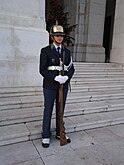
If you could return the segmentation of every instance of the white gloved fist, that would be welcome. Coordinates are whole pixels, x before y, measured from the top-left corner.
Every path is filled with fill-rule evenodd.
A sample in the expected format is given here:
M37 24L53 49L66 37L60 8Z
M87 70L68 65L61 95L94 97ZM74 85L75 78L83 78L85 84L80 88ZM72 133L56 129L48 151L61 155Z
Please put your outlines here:
M61 81L63 76L59 75L60 76L56 76L54 80L60 83L61 85Z
M60 76L56 76L54 80L60 83L60 84L64 84L68 79L68 76L64 76L58 75Z
M68 80L68 76L62 76L63 78L61 79L63 79L62 83L64 83Z

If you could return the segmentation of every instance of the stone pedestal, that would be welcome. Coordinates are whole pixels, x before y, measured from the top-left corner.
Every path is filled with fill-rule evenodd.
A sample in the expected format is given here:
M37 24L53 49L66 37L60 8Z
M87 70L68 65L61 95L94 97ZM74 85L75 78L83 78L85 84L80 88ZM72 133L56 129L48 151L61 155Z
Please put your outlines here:
M110 62L115 62L124 64L124 1L122 0L117 0L116 3L115 18L114 30L113 39L112 49L110 57Z
M31 86L37 86L41 85L41 78L39 74L39 57L40 49L44 46L48 44L48 38L49 40L48 34L45 29L45 0L29 0L31 1L25 0L5 0L7 1L0 0L0 56L0 87L8 87Z

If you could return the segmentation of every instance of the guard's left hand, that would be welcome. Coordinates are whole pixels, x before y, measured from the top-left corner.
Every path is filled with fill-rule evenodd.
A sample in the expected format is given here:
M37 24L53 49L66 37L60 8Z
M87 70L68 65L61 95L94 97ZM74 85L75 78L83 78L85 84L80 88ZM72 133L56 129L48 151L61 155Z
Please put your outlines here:
M61 84L63 84L68 80L68 76L62 76L61 81L60 85Z

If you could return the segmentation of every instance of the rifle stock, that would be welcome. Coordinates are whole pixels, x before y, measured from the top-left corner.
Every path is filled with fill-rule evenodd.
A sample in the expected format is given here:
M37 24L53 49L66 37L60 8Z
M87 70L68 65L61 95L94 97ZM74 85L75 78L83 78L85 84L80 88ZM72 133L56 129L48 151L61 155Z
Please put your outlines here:
M63 127L63 84L60 84L59 91L59 109L60 113L59 111L60 117L60 145L62 146L67 144L68 143L65 135L65 131ZM65 51L63 51L63 62L59 62L62 64L62 72L59 73L63 76L64 76L64 63Z
M59 107L60 113L59 111L60 115L60 145L62 146L66 144L67 144L67 140L65 135L65 131L63 127L63 86L61 83L59 90Z

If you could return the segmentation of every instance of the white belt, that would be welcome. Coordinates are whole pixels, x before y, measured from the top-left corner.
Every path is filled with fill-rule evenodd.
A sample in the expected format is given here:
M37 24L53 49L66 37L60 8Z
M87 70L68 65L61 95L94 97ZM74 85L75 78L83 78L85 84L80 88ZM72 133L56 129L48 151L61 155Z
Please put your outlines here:
M60 66L50 66L46 69L51 70L56 70L61 71L62 69L62 67ZM68 66L64 65L64 71L68 71Z
M46 69L51 70L55 70L62 71L62 66L50 66ZM72 62L72 57L70 63L68 66L64 65L64 71L68 71L71 67L73 63Z

